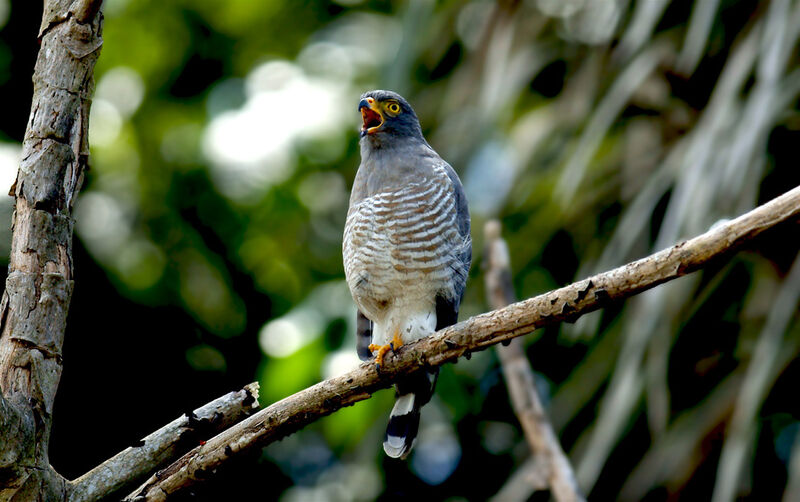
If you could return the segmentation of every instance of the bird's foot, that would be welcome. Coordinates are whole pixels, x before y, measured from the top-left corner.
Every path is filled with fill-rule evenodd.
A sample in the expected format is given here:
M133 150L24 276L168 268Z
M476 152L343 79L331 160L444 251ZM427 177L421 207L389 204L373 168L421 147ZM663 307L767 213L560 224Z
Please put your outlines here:
M391 351L395 351L400 348L403 344L403 342L401 338L400 337L400 333L399 329L395 331L393 338L389 345L391 346Z
M402 339L401 341L399 330L396 330L392 339L389 344L381 346L382 345L370 344L367 349L372 352L377 351L375 358L376 365L378 370L383 366L383 361L386 353L390 351L395 351L403 345Z
M371 352L377 351L377 354L375 356L375 361L377 369L379 370L383 364L383 360L386 353L390 350L392 350L392 344L382 345L370 344L368 348Z

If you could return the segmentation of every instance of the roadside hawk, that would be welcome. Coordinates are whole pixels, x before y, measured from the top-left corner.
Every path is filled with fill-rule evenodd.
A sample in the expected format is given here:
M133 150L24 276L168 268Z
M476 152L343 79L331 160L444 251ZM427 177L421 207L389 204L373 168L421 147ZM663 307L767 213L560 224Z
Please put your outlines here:
M456 322L471 261L470 217L462 185L453 168L437 154L424 138L415 112L404 98L391 91L375 90L363 94L358 106L363 121L360 140L361 162L353 185L343 239L343 260L348 285L357 307L358 355L365 361L376 351L376 363L380 366L387 351L429 335ZM389 457L405 458L411 450L418 431L421 407L431 399L439 368L418 371L398 381L396 402L391 412L384 442L384 450Z

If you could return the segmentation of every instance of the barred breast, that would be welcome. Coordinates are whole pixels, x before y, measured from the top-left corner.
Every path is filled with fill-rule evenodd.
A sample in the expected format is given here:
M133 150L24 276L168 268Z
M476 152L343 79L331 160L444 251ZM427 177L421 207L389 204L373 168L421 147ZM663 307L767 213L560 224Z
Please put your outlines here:
M440 166L435 168L433 178L408 184L398 190L382 192L366 198L351 208L346 223L343 244L344 265L348 284L357 304L367 317L378 323L382 321L388 310L400 308L418 312L422 308L434 309L436 292L453 288L453 272L458 266L457 255L463 243L457 229L457 213L453 187L444 169Z

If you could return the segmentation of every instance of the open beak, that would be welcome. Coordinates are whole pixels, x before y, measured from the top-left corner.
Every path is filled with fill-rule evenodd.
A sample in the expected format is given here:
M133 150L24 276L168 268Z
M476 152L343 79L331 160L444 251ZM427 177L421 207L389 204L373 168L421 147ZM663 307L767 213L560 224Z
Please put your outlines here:
M382 125L384 121L384 118L376 101L372 98L368 97L361 100L358 108L361 113L363 122L361 130L361 136L368 134L372 134L378 130Z

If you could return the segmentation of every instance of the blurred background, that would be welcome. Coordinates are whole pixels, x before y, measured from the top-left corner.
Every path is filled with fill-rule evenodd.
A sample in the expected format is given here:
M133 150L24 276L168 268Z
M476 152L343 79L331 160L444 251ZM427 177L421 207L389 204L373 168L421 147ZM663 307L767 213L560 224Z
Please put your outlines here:
M475 254L461 319L487 310L481 271L483 222L499 217L510 247L517 295L526 298L616 266L705 231L800 184L800 72L798 52L799 0L556 0L494 1L246 0L106 0L104 38L91 117L91 169L76 207L75 288L64 351L64 370L55 409L50 458L58 472L74 478L177 416L253 380L260 381L262 406L355 366L354 307L343 278L340 245L350 187L359 161L357 100L364 90L387 87L405 95L416 108L429 143L460 172L471 205ZM780 500L794 469L794 489L800 491L800 360L798 225L783 225L705 270L568 324L527 335L527 349L553 422L585 492L594 500ZM437 500L482 500L513 491L520 500L548 500L525 482L529 450L512 410L493 350L442 368L436 397L424 411L419 442L407 463L386 460L380 444L394 393L384 390L238 462L195 490L194 500L218 500L234 491L258 500L389 500L408 495ZM42 2L0 0L0 188L4 193L15 177L30 101ZM12 198L0 199L0 259L8 260Z

